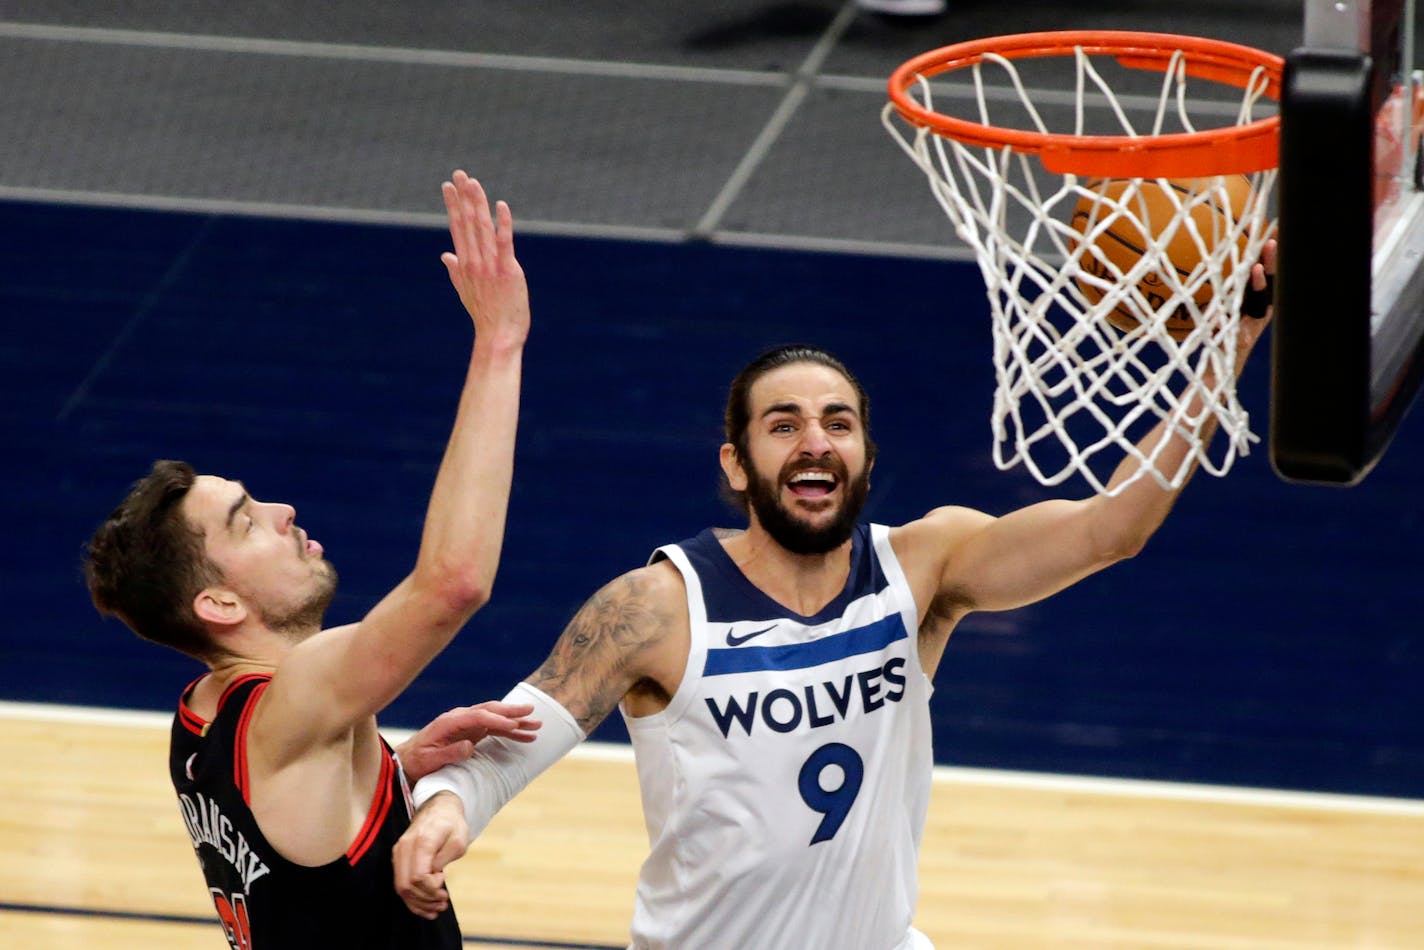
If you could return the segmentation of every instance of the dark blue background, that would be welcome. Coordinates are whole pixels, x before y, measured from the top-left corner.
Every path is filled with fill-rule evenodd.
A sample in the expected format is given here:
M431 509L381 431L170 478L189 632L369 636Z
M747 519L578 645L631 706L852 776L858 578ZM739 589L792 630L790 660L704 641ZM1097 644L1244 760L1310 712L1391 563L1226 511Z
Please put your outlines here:
M184 457L200 469L242 479L259 498L288 501L343 575L331 622L353 621L409 569L468 353L470 329L437 259L449 239L440 230L206 216L0 203L0 356L6 453L0 504L6 543L0 547L0 698L168 710L198 666L94 614L79 578L80 544L155 457ZM386 725L415 726L447 706L499 696L540 662L567 619L597 586L642 562L655 545L738 519L715 498L721 408L730 376L765 345L803 339L837 352L863 377L881 450L868 516L895 524L951 502L1000 513L1050 495L1022 472L993 469L987 420L992 392L987 307L976 268L952 262L527 236L518 241L535 309L507 542L494 600L384 717ZM952 639L935 685L936 755L947 764L1424 797L1424 713L1419 479L1424 470L1424 438L1415 412L1376 471L1355 490L1281 484L1261 447L1223 479L1199 476L1144 554L1027 610L970 617ZM1264 428L1268 369L1262 353L1243 380L1244 402ZM622 740L616 715L594 737Z

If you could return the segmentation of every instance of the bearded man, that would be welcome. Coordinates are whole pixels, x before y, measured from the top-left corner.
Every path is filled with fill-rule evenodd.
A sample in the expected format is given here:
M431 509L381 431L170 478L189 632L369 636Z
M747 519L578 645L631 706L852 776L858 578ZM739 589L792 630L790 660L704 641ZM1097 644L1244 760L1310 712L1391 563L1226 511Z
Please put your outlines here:
M416 785L417 816L395 849L397 887L413 912L438 914L448 902L443 873L500 806L619 706L633 742L651 851L640 872L631 937L633 948L753 947L906 950L930 945L912 925L917 897L917 862L933 771L929 708L930 682L953 628L971 610L1006 610L1036 601L1140 550L1178 497L1148 477L1133 481L1115 495L1044 502L998 517L965 507L943 507L900 527L858 523L875 457L866 393L843 363L818 348L791 345L765 353L741 371L730 386L720 458L725 490L749 518L746 531L705 531L690 540L658 548L648 564L607 584L576 614L544 664L505 701L532 705L545 726L532 744L482 741L471 760L442 768ZM1164 438L1160 467L1172 470L1189 449L1161 425L1140 443L1143 458ZM1253 319L1242 328L1242 361L1266 324ZM1119 486L1136 472L1129 458L1114 475Z

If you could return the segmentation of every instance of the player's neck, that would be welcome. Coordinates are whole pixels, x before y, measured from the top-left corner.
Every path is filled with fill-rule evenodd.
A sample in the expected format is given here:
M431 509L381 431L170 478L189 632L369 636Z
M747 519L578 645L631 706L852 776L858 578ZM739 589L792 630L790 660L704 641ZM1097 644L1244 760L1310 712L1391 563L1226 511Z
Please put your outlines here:
M249 623L238 629L230 631L219 640L225 651L208 662L211 674L203 684L222 688L239 678L254 673L273 674L295 644L306 638L309 634L298 634L291 631L274 631L261 623Z
M747 531L723 542L727 553L750 582L778 603L803 616L811 616L817 613L835 598L844 587L849 572L851 543L847 541L826 554L807 555L797 554L782 546L754 521Z
M251 659L232 656L226 656L209 662L210 673L197 683L187 700L187 707L204 720L215 719L219 699L232 683L249 674L270 674L276 671L275 664Z

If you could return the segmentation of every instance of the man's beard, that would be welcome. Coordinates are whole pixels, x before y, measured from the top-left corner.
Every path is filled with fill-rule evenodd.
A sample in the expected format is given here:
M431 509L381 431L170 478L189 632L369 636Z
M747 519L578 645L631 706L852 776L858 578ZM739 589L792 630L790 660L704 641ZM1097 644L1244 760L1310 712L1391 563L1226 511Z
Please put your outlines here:
M330 562L323 561L326 570L316 577L316 585L304 600L297 604L271 612L264 610L264 620L269 628L286 636L301 639L320 630L325 613L334 597L337 584L337 574Z
M869 486L869 470L863 470L853 481L849 478L844 464L837 459L821 462L788 464L775 480L765 478L749 463L747 469L749 475L746 498L759 523L777 543L793 553L803 555L825 554L837 548L849 539L867 499ZM832 472L844 493L844 500L839 510L830 522L818 527L799 520L780 500L780 487L793 472L804 469L828 470Z

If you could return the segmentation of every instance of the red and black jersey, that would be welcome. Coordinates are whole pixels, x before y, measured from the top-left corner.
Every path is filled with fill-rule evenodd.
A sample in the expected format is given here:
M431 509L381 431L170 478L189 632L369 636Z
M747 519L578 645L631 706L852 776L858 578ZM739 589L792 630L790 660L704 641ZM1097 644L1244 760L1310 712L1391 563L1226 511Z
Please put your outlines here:
M214 721L204 722L186 705L192 686L185 690L173 723L170 748L170 772L185 822L219 916L233 950L312 950L319 947L352 950L420 950L461 947L461 934L452 908L430 922L409 912L393 888L392 847L410 823L409 795L391 750L383 744L382 773L364 824L344 855L326 865L310 868L285 860L266 840L249 809L246 737L251 715L271 676L255 674L238 678L223 692Z

